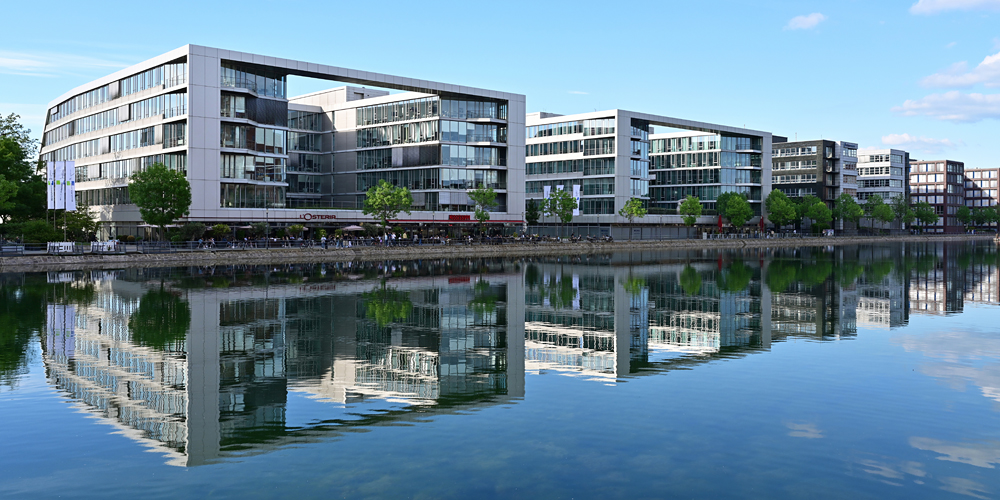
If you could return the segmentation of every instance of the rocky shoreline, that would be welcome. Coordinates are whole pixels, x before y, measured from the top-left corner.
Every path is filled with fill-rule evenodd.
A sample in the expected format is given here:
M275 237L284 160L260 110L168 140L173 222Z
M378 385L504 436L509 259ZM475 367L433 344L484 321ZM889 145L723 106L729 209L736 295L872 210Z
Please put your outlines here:
M895 242L935 242L991 240L993 235L963 235L950 235L859 237L818 237L767 239L674 240L556 243L525 243L494 245L427 245L404 247L379 247L282 249L185 251L161 254L95 255L37 255L0 258L0 272L19 272L152 267L197 266L247 264L284 264L357 261L485 257L494 258L512 258L530 256L551 256L613 253L618 252L682 250L694 249L785 248L790 247L831 246Z

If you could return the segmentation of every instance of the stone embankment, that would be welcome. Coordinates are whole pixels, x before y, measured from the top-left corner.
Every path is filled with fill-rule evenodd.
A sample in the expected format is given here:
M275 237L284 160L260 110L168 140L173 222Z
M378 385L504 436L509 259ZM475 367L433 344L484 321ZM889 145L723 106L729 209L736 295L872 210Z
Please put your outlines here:
M771 239L723 239L703 240L693 239L675 240L556 243L522 243L495 245L427 245L400 247L313 248L301 249L201 250L159 254L95 255L34 255L0 258L0 272L15 272L152 267L279 264L386 260L457 258L512 258L532 256L551 256L702 249L782 248L849 245L894 242L931 242L993 240L991 235L942 235L936 236L830 237L814 237Z

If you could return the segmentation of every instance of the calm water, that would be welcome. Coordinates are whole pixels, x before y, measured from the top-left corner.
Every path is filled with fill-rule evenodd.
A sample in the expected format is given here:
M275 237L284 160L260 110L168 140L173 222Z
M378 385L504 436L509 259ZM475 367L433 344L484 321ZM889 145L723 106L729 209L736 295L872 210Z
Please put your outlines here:
M994 244L899 245L769 251L648 253L554 259L387 262L379 264L186 268L0 275L0 496L37 498L135 496L463 498L474 497L603 498L633 497L1000 498L1000 257Z

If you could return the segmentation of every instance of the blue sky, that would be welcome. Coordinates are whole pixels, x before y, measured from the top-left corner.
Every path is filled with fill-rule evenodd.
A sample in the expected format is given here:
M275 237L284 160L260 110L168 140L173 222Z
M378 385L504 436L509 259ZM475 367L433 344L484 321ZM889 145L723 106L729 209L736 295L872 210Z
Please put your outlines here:
M190 43L526 94L529 110L570 113L619 108L764 130L798 139L830 138L861 143L862 147L890 146L909 150L916 158L949 158L965 161L968 167L1000 166L997 136L1000 126L1000 0L673 2L318 2L310 1L172 2L142 6L133 2L18 2L5 6L5 27L0 33L0 113L16 112L39 136L46 104L68 89L184 44ZM294 80L291 92L308 92L326 85Z

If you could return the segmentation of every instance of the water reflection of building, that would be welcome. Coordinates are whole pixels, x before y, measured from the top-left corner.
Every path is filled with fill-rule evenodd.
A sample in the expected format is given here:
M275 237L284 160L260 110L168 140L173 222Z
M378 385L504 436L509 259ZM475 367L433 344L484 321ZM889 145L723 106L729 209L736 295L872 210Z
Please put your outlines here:
M903 251L900 245L857 247L855 259L866 266L866 271L857 278L857 325L872 328L893 328L906 325L909 313L907 288L909 281L892 272L896 263L903 261Z
M925 314L940 315L948 313L961 312L963 308L965 269L960 267L957 258L962 251L952 246L941 243L924 243L907 245L907 260L913 263L909 278L909 292L910 312L914 314Z
M489 404L524 395L523 322L506 319L523 317L523 302L509 299L523 294L520 274L495 274L391 279L382 287L372 280L287 283L270 286L237 286L229 279L216 277L214 283L227 287L167 288L184 305L185 337L149 345L129 326L151 288L144 283L115 280L100 282L95 302L77 308L76 329L48 334L43 357L50 380L86 409L132 438L169 456L169 464L197 465L240 453L244 454L336 434L344 426L367 425L426 417L426 412L451 412L467 403ZM288 413L289 392L324 401L350 404L371 399L393 402L394 409L344 421L343 425L291 426ZM395 301L388 310L379 308L386 296ZM378 295L380 289L392 291L388 296Z

